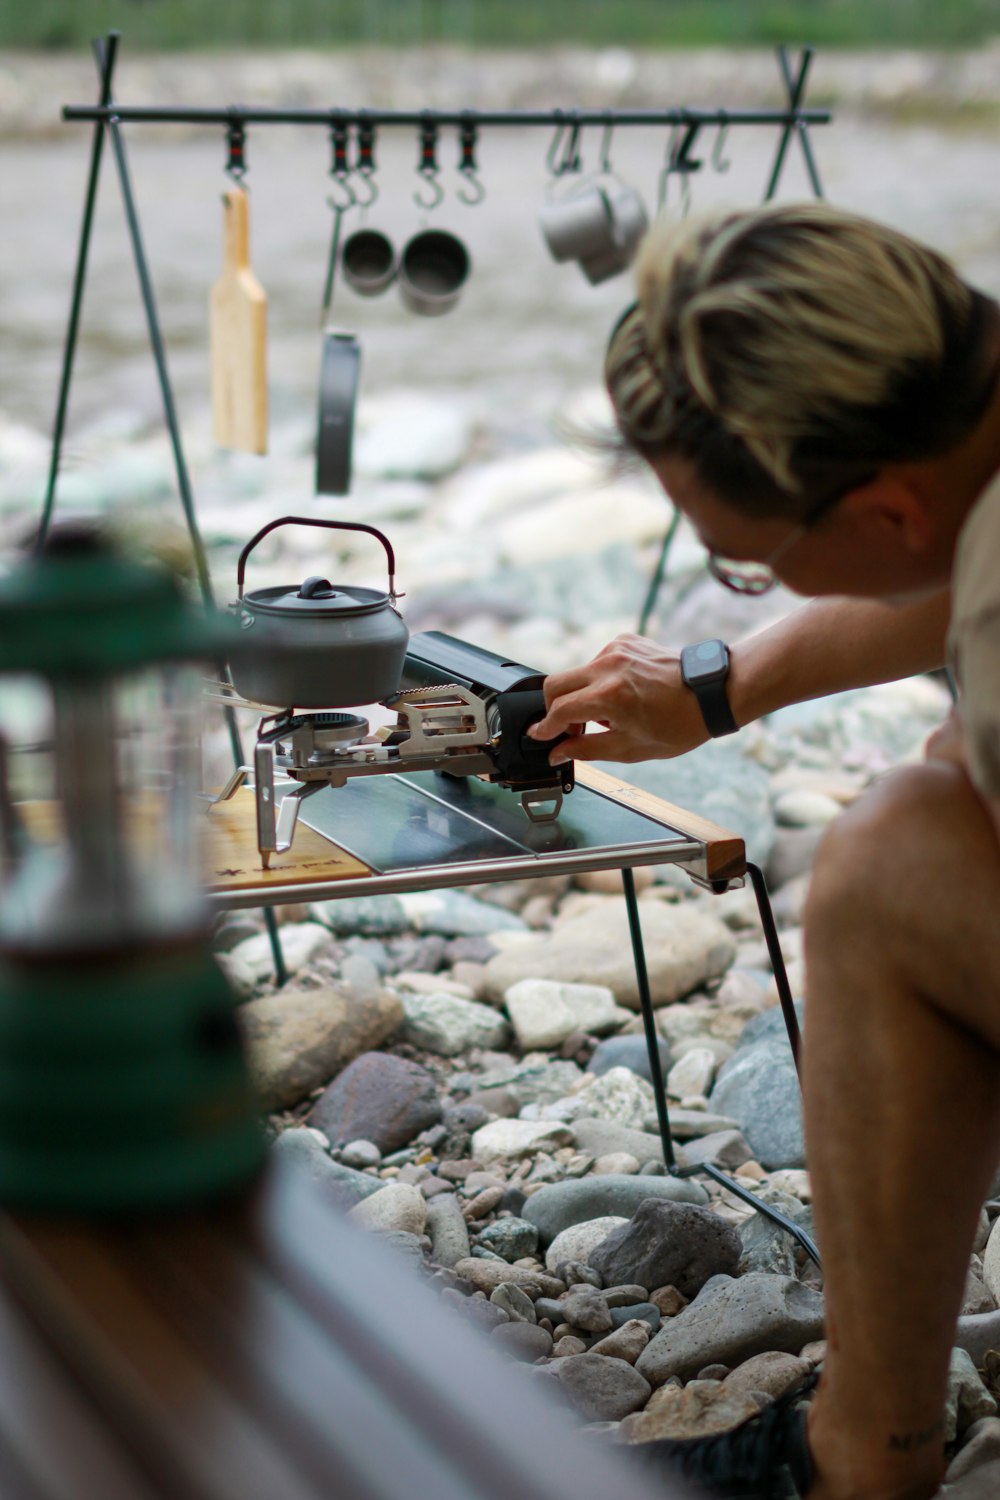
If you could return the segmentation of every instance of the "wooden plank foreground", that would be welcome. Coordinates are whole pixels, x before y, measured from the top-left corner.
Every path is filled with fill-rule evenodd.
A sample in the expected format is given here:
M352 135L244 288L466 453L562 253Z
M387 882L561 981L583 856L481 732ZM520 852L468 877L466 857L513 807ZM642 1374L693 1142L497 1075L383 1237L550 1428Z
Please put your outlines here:
M708 877L713 880L737 878L745 874L746 853L744 840L732 832L692 812L675 805L585 762L576 762L575 773L577 782L654 819L705 845Z

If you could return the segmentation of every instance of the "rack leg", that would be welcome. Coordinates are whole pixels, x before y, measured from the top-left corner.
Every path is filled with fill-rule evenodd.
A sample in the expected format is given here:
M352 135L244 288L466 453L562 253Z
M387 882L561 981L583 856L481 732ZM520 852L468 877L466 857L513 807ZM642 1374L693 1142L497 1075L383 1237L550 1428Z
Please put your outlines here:
M46 492L35 546L40 549L45 543L52 519L83 296L94 213L102 159L105 131L104 122L97 122L95 126L73 286L70 313L65 342ZM111 31L98 56L100 76L100 105L105 108L110 101L119 34Z
M214 599L204 546L198 525L160 326L152 282L145 253L121 126L115 117L109 117L107 124L116 163L128 227L173 454L181 500L193 549L200 591L207 607L214 608ZM288 977L274 911L267 906L264 912L278 986L284 985ZM235 766L244 764L242 744L234 710L227 706L225 713ZM102 42L95 43L95 54L103 74L109 55L117 44L117 34L110 33L106 47ZM113 103L109 93L107 104Z
M789 142L794 127L801 145L813 192L817 198L823 198L823 191L808 135L808 128L803 120L796 118L794 125L789 121L783 129L764 201L770 201L776 192ZM806 82L814 51L810 46L803 49L797 74L793 77L788 60L787 50L782 46L777 49L778 59L788 96L789 106L792 111L798 110L804 96Z
M659 1051L659 1040L655 1026L633 872L628 868L623 868L621 872L629 924L641 1010L665 1163L669 1172L675 1168L675 1160Z

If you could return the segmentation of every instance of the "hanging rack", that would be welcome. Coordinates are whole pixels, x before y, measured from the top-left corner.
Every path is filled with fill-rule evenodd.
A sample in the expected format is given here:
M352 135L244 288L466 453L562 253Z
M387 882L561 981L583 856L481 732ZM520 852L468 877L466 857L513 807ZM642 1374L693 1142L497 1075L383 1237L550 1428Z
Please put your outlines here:
M830 110L804 108L803 102L813 48L804 48L794 69L784 48L778 48L778 61L788 101L784 108L748 110L671 109L429 110L274 108L240 105L212 107L121 105L113 100L113 82L121 33L114 31L92 43L99 81L98 103L62 107L63 121L93 123L94 131L53 430L51 457L37 540L43 546L53 515L105 137L111 141L173 456L179 494L192 545L199 588L206 608L216 609L203 541L199 530L160 325L126 153L123 126L133 123L221 126L226 130L228 172L239 181L246 172L246 127L288 125L356 130L358 146L357 175L369 186L367 199L354 194L359 208L369 205L376 196L374 148L377 130L388 126L438 130L449 127L476 134L486 127L545 127L555 132L549 156L562 149L561 170L579 169L579 134L585 126L654 128L681 127L690 135L688 151L700 129L711 127L778 126L782 130L765 198L774 197L793 134L798 141L814 193L823 196L808 133L811 127L831 123ZM279 985L287 978L273 909L264 910ZM245 762L236 718L231 706L225 714L235 764Z

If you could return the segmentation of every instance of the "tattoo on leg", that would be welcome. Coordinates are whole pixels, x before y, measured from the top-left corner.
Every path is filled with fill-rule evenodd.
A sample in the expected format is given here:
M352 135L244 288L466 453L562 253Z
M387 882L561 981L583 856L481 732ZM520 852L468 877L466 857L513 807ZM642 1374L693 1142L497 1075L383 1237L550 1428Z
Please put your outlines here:
M940 1416L931 1426L906 1433L898 1434L889 1434L888 1449L895 1452L910 1452L940 1438L944 1425L944 1417Z

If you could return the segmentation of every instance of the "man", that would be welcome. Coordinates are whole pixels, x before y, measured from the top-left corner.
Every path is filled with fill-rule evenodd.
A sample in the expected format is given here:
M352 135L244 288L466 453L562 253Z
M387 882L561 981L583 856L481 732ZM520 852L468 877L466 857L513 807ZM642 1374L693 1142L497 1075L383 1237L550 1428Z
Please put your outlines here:
M949 1359L976 1223L1000 1156L1000 384L1000 317L996 303L969 288L940 256L889 229L818 204L775 207L655 228L638 263L639 299L613 332L606 379L625 442L643 456L706 545L713 574L732 588L761 593L775 578L811 600L777 625L733 647L685 655L637 637L620 637L586 666L549 677L539 739L569 733L552 757L628 761L679 754L788 703L940 667L949 657L961 684L961 708L929 742L925 763L896 770L834 822L817 855L806 912L805 1123L819 1243L824 1257L828 1346L820 1384L807 1416L793 1404L717 1439L658 1446L716 1495L781 1495L764 1476L779 1463L808 1500L928 1500L944 1474L942 1419Z

